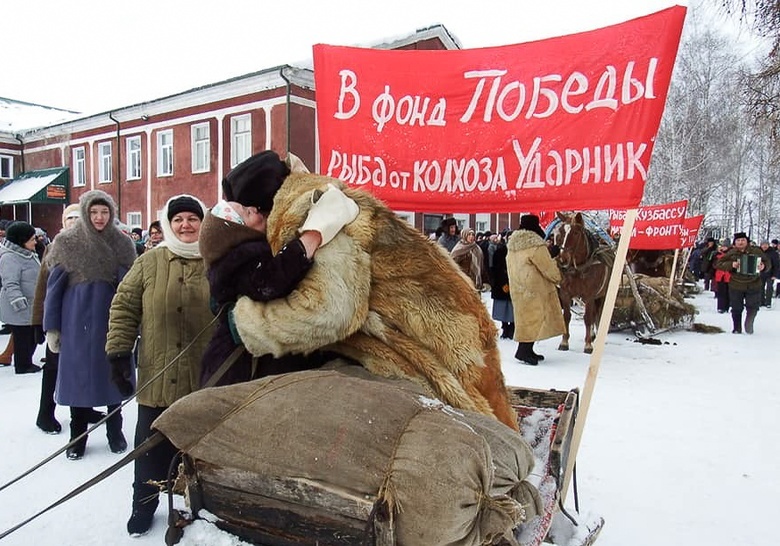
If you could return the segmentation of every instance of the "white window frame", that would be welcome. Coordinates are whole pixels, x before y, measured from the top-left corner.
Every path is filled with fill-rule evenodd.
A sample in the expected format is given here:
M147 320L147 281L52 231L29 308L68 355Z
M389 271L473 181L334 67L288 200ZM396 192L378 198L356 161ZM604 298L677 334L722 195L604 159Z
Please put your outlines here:
M98 143L98 168L99 172L98 183L112 183L112 142L102 142Z
M86 185L86 148L83 146L73 148L73 187L82 187Z
M203 123L193 124L191 127L191 139L192 173L205 173L210 171L210 123ZM205 130L205 138L198 138L198 132Z
M230 117L231 127L231 169L252 155L252 132L251 113ZM242 127L243 123L247 123L248 128Z
M173 152L174 148L173 137L173 129L168 129L157 133L157 176L162 177L173 176ZM170 143L163 143L165 137L170 137Z
M142 212L128 212L126 216L127 220L127 224L131 229L136 228L142 228Z
M14 160L13 156L7 155L0 155L0 178L7 179L13 179L14 175L14 169L13 171L14 164ZM2 169L2 165L4 162L6 165L6 169Z
M127 159L126 170L126 180L137 180L141 179L141 152L141 136L133 136L126 139L126 155Z

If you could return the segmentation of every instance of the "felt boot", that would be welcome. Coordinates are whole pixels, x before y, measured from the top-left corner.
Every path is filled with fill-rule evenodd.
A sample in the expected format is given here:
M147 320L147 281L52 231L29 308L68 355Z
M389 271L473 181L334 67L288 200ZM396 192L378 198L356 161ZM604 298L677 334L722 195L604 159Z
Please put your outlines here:
M55 417L55 412L56 404L54 400L54 394L58 371L56 363L47 363L43 368L39 409L36 424L43 432L50 434L56 434L62 431L62 427Z
M126 450L128 445L123 433L122 428L123 419L122 419L121 410L110 416L106 422L106 432L110 450L114 453L122 453ZM109 413L110 413L119 406L118 405L112 406L111 405L107 408Z
M742 313L738 312L732 311L732 316L733 328L732 333L741 334L742 332Z
M758 310L756 309L747 309L745 321L744 326L744 331L748 334L754 334L754 321L756 317Z
M532 347L533 347L533 342L519 342L517 350L515 354L515 358L530 365L537 365L539 361L537 357L534 355Z
M70 443L72 441L87 431L88 425L86 414L87 408L71 407L70 438ZM85 436L66 449L66 457L71 460L78 460L83 458L85 452L87 440L86 434Z

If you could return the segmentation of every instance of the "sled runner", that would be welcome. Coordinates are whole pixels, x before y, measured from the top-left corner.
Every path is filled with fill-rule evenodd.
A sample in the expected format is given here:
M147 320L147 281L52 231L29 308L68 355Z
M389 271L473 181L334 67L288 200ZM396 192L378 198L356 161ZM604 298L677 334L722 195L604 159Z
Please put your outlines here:
M175 510L169 518L169 544L174 544L192 517L212 522L219 528L247 542L261 546L328 545L355 545L392 546L401 543L386 504L376 495L357 494L301 476L280 476L215 465L185 452L179 471L192 514L185 517ZM537 546L556 535L566 540L565 544L591 544L604 522L600 517L594 522L579 522L559 511L560 491L575 418L578 392L530 389L510 387L512 405L517 412L521 433L533 452L534 468L527 480L538 489L541 503L534 516L513 531L513 536L494 537L493 544L508 545Z

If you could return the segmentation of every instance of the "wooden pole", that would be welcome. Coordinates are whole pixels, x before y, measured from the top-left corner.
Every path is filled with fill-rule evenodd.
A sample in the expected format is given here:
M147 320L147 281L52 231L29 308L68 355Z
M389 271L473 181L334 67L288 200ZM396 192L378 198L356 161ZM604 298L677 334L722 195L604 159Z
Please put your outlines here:
M674 257L669 280L669 288L668 290L670 298L671 296L674 283L676 276L676 270L678 259L679 253L679 249L675 249Z
M638 211L639 210L635 208L627 210L619 241L602 312L584 385L579 397L579 407L575 424L570 448L563 479L563 485L561 489L561 503L565 501L567 492L572 478L574 467L596 380L619 288L621 284L622 276L630 241Z

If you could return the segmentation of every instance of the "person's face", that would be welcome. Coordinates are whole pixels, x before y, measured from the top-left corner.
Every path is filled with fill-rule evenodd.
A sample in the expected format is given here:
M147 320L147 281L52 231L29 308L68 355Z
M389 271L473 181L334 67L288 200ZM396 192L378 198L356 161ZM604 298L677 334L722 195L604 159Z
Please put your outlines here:
M72 227L78 219L78 217L76 216L71 216L67 218L66 218L64 222L64 228L67 229Z
M163 239L163 234L161 229L155 227L149 230L149 239L153 245L160 243Z
M133 241L139 241L140 237L137 233L133 232L131 232L130 236Z
M190 243L197 242L201 225L201 219L195 214L191 212L183 212L175 214L170 222L174 236L183 243Z
M92 205L89 209L90 221L98 232L102 232L108 223L110 218L110 210L108 206L97 204L99 205Z
M32 236L30 239L25 242L23 246L27 249L31 251L35 251L37 239L36 236Z
M455 235L457 230L457 225L451 225L448 227L448 231L449 235Z
M744 238L739 238L734 241L734 247L738 250L744 250L747 248L748 244L748 239Z
M467 242L469 242L470 243L475 241L476 237L474 233L468 233L466 238Z
M235 202L229 202L230 206L240 215L246 226L262 233L266 233L267 227L267 216L256 208L258 207L247 207Z
M760 247L762 250L763 251L767 251L769 247L769 244L767 243L762 243L760 246Z

